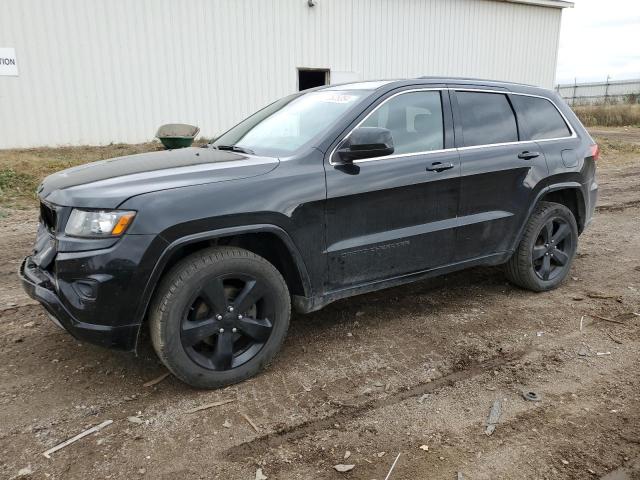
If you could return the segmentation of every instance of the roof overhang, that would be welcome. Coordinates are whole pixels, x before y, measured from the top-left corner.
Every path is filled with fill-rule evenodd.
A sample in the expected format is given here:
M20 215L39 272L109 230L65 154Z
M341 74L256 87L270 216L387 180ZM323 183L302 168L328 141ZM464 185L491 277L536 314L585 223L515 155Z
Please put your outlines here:
M570 8L574 7L574 2L567 1L561 0L497 0L511 3L515 3L546 7L557 8Z

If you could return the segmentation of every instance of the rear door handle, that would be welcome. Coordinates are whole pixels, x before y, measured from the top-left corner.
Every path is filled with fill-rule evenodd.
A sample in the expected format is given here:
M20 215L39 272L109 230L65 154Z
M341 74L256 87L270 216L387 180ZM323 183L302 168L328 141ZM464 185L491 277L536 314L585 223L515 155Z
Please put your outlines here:
M531 151L524 151L519 154L518 153L518 158L521 159L527 160L535 158L541 155L540 154L539 152Z
M430 171L441 172L450 169L451 169L455 166L451 163L447 163L435 162L430 166L426 168L426 171Z

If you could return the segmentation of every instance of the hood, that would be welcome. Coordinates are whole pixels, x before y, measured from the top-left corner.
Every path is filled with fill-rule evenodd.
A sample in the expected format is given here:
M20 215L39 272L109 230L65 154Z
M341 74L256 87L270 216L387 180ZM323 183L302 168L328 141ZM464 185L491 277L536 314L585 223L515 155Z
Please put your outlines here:
M213 149L214 148L190 148L146 153L121 157L81 165L48 176L38 188L38 194L42 200L58 205L91 208L115 208L127 199L137 195L161 190L251 177L267 173L277 167L279 159L271 157L263 157Z

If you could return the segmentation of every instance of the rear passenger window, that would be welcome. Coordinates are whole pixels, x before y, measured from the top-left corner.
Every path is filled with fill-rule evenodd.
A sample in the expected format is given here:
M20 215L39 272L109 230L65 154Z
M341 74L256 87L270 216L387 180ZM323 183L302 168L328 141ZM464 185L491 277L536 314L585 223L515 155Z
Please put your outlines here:
M464 146L471 146L512 142L518 141L518 136L515 116L506 95L480 92L466 92L458 91L456 96L460 110L464 141Z
M570 136L571 132L560 114L554 105L549 101L543 98L518 95L512 95L511 99L518 115L523 140L535 140L556 138L560 138Z
M378 127L390 129L394 143L394 154L401 154L416 153L444 149L444 134L441 96L439 91L422 91L401 94L385 102L366 119L361 126L366 127Z

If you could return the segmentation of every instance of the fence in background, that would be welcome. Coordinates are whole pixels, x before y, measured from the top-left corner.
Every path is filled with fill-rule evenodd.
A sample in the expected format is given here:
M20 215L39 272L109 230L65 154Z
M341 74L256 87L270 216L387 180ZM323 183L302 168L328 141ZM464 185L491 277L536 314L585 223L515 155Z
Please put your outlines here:
M601 82L578 83L568 84L560 84L556 86L556 91L571 105L575 105L601 103L620 103L625 102L636 103L640 103L640 79L613 81L608 80Z

